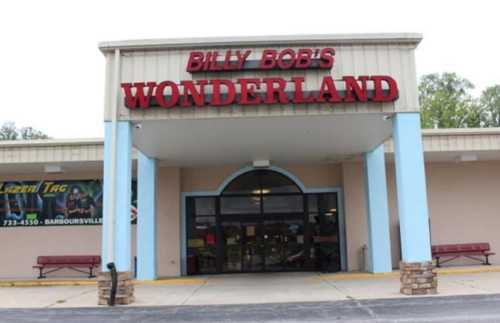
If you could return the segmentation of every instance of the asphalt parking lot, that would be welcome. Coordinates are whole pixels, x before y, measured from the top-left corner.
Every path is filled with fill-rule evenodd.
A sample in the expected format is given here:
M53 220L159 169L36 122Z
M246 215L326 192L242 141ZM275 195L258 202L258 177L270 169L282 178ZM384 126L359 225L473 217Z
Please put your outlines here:
M260 322L441 322L500 322L500 294L492 295L476 295L460 296L404 298L365 300L352 300L328 302L315 302L221 305L142 307L120 307L40 309L8 309L0 310L0 322L30 323L43 322L104 322L108 323L119 322Z

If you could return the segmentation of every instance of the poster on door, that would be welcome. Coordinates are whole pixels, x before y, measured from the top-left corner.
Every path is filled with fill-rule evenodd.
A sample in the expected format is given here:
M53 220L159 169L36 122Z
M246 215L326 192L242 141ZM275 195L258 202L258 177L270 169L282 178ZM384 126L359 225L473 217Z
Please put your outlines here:
M63 225L97 225L102 224L102 198L103 186L101 180L60 180L48 181L18 181L0 182L0 227L56 226ZM132 223L136 222L137 215L136 204L136 184L134 180L132 187L131 219Z

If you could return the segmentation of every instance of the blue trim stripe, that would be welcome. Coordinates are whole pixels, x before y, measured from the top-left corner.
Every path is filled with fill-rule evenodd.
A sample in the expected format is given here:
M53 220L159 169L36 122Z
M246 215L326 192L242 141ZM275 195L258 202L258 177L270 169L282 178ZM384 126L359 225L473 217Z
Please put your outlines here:
M112 126L112 122L105 122L104 159L103 198L102 257L103 261L102 268L106 272L107 246L109 229L108 220L109 210L112 202L115 210L114 225L114 261L118 271L131 271L131 223L130 219L131 215L130 203L131 199L132 165L132 128L130 122L120 121L117 124L116 151L116 165L111 165L111 146ZM111 183L109 179L110 169L115 166L116 183ZM110 187L114 184L115 188L115 200L110 202L109 198Z
M157 187L157 169L156 160L145 155L138 150L138 202L137 237L137 280L152 280L156 279L156 211Z
M131 271L131 194L132 172L132 128L129 122L120 121L117 125L117 145L116 149L117 153L116 160L116 185L115 189L116 195L116 203L115 208L116 212L115 223L115 245L114 247L116 267L118 271Z
M393 119L393 128L396 174L398 208L399 212L401 242L402 254L402 260L406 262L422 262L431 260L428 210L425 173L420 123L420 115L417 113L396 113Z
M370 271L375 273L392 272L391 251L389 225L389 216L386 177L384 145L382 143L372 151L365 153L364 160L365 172L366 194L368 222L368 247L370 266Z

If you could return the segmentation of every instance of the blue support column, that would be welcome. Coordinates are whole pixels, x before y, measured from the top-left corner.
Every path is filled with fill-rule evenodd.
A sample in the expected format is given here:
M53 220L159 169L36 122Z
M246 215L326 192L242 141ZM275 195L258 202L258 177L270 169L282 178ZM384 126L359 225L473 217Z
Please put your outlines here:
M382 143L372 151L365 153L364 159L365 171L366 194L368 217L369 244L368 248L370 263L370 271L375 273L388 272L392 271L391 247L390 243L389 220L387 190L385 166L384 146Z
M425 173L421 133L420 122L420 115L417 113L396 113L393 119L393 131L396 173L397 194L399 215L402 256L403 262L420 262L431 261L429 222Z
M116 125L116 138L113 134L113 126L111 122L105 122L104 158L103 195L103 202L102 253L102 270L107 271L106 265L108 261L112 260L116 266L118 272L131 271L131 192L132 170L132 158L131 154L132 146L132 128L129 122L118 121ZM110 234L112 238L113 248L111 252L109 244L110 240ZM113 150L113 140L115 140L115 147ZM110 216L113 221L110 223ZM114 182L112 177L114 173ZM113 253L111 256L109 252Z
M137 279L142 280L152 280L156 279L156 223L157 173L156 160L145 155L138 150L138 212L137 235Z

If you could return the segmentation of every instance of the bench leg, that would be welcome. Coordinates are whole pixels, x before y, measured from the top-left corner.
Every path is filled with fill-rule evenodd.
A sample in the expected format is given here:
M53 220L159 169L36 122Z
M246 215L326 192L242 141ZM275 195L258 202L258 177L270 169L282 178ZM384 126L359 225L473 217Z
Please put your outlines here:
M43 269L41 266L39 269L39 274L38 279L42 279L46 277L43 275Z
M93 273L93 266L89 267L89 274L88 278L91 279L89 278L94 278L95 276Z
M440 262L439 261L440 257L436 257L436 267L440 268L438 267L440 267Z
M489 261L489 255L485 255L485 262L482 264L487 265L491 265L491 263Z

